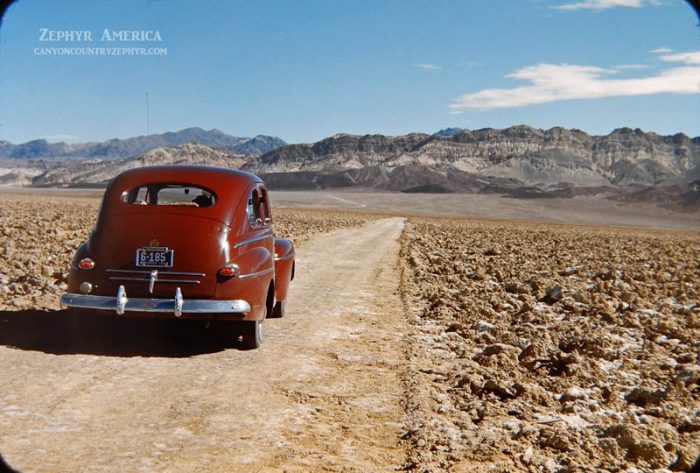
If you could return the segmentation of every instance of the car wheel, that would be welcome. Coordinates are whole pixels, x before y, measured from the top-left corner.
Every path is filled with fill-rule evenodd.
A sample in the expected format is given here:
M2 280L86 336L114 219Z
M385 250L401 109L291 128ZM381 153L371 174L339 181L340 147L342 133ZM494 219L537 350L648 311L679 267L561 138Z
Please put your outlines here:
M259 347L262 342L263 334L263 326L260 320L256 320L254 321L247 321L243 322L242 333L242 342L244 347L248 349L254 349Z
M277 301L273 308L271 318L283 318L286 312L286 300L281 300L283 301Z

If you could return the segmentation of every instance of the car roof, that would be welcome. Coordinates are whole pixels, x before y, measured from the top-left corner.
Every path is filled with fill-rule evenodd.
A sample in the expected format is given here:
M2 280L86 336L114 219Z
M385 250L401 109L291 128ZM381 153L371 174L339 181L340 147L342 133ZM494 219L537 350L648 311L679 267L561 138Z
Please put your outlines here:
M159 165L130 169L116 176L109 184L105 192L100 217L100 221L105 215L148 213L157 212L177 213L215 219L230 224L232 215L231 207L239 204L248 190L255 186L264 183L259 177L251 173L227 168L199 165ZM159 183L180 183L204 188L213 192L216 196L216 204L210 207L193 209L189 207L152 209L147 206L136 206L124 204L121 199L124 192L144 185Z
M114 178L110 186L121 190L133 188L140 185L161 182L179 182L193 184L208 188L218 193L218 189L224 189L232 186L239 189L246 189L252 185L263 182L260 178L254 174L233 169L212 166L198 165L160 165L135 168L125 171Z

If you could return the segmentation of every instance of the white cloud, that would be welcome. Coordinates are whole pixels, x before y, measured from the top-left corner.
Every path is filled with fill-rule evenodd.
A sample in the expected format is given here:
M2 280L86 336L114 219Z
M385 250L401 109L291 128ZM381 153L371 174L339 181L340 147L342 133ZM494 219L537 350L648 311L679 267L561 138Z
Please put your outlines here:
M467 110L483 110L518 107L566 100L648 95L664 93L683 94L700 94L700 51L658 57L663 61L684 64L660 70L655 75L635 78L617 79L611 77L619 70L588 66L561 64L541 64L525 67L505 77L529 82L529 84L512 88L486 89L473 93L463 95L453 100L449 108L456 111Z
M612 68L619 71L630 70L639 70L648 69L649 67L648 65L634 64L630 64L628 65L621 65L615 66Z
M667 54L672 52L673 50L669 48L664 47L660 47L650 51L651 53L656 54Z
M658 59L668 62L679 62L690 65L700 65L700 51L693 52L679 53L676 54L660 56Z
M434 64L429 64L413 63L412 65L423 69L432 70L442 70L441 66L433 65Z
M647 4L657 4L657 0L585 0L580 2L568 3L552 7L553 9L565 11L586 10L594 10L598 11L617 7L640 8Z

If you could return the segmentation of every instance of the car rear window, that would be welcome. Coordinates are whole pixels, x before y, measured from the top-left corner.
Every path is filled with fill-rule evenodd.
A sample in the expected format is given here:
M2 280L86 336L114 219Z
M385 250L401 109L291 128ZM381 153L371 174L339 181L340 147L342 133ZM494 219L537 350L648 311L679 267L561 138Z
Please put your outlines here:
M204 207L209 207L215 204L216 200L215 194L208 189L200 187L195 185L183 183L157 183L144 185L125 191L122 195L122 202L133 205L150 205L173 206Z

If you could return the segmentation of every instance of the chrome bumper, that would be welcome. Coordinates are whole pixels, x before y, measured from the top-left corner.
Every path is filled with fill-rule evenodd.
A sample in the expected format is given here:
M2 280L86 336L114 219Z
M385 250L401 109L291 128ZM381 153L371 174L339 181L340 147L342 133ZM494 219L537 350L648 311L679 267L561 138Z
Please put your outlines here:
M178 317L184 314L231 313L238 313L245 314L251 311L250 304L244 300L220 300L194 299L188 300L183 298L181 292L178 287L174 299L134 298L127 298L124 286L120 286L118 293L116 297L68 293L63 295L60 300L61 305L73 308L113 311L120 315L126 312L148 312L171 313Z

